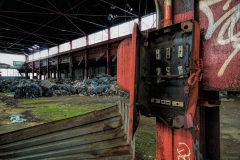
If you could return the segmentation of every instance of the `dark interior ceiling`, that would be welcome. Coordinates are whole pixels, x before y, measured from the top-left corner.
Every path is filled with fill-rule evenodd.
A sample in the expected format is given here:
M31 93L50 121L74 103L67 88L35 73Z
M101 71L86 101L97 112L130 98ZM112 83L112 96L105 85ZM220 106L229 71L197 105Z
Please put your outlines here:
M40 46L40 50L52 47L95 32L105 29L132 19L138 18L138 16L144 16L155 11L154 0L80 0L0 0L0 52L14 54L30 54L33 52L28 49L35 45ZM108 18L109 14L118 15L118 17L111 21Z

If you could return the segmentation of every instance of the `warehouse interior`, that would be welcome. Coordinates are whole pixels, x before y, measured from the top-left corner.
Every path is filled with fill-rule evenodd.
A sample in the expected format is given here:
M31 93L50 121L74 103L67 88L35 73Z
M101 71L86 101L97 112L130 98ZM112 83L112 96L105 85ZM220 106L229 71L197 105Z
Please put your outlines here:
M28 69L20 69L21 74L30 79L35 78L41 79L54 78L64 78L83 79L97 75L99 73L106 73L112 75L116 75L116 68L117 48L119 43L126 38L130 37L134 23L140 23L143 32L147 32L156 26L156 18L154 1L143 1L140 3L135 3L135 1L72 1L60 1L57 3L53 1L17 1L1 1L1 53L20 55L24 56L27 63L23 65ZM140 22L138 16L142 19Z
M240 3L236 0L220 0L216 1L196 0L122 0L24 0L0 0L0 154L0 159L8 158L37 159L51 158L56 159L134 159L138 160L179 159L209 159L234 160L240 159L240 130L239 126L240 114L239 104L240 100L240 77L238 60L240 59L239 28L239 13ZM195 101L194 115L184 117L180 120L191 117L194 124L190 129L184 126L190 122L184 120L184 125L176 129L165 121L159 115L149 114L149 110L142 108L140 103L147 99L154 106L166 99L166 95L159 99L145 95L151 91L160 91L156 86L165 81L170 81L177 77L181 79L186 73L176 75L169 73L173 68L160 69L150 63L159 61L157 54L165 54L165 47L155 51L155 44L167 39L174 46L170 50L171 54L178 50L178 59L180 49L192 54L197 51L189 45L196 45L195 41L191 44L184 42L177 43L179 34L170 29L177 30L179 26L184 31L193 26L193 31L182 35L183 39L191 34L199 36L199 60L192 64L201 66L193 74L197 79L180 93L179 88L171 90L182 99L182 93L193 94L189 91L197 82L199 89ZM148 90L139 82L158 76L158 72L163 72L163 78L158 78L152 88ZM140 72L137 67L145 69L142 64L150 60L155 60L149 63L156 75L147 77L148 72ZM134 61L128 55L134 48L129 43L136 43L135 48L143 57ZM126 66L119 72L118 60ZM153 59L147 59L145 53L154 54ZM132 91L130 86L142 86ZM171 23L167 25L166 17L171 19ZM166 34L165 39L155 37ZM136 65L136 74L132 68L132 64ZM164 15L167 11L171 12L170 16ZM170 83L174 87L181 83ZM125 50L120 50L123 45L127 46ZM174 64L178 66L180 62L176 60ZM180 101L174 100L178 107ZM173 61L173 57L165 58ZM168 63L160 63L165 67ZM165 6L171 4L170 9ZM150 85L150 81L143 85ZM168 113L163 110L161 114ZM150 112L158 112L158 109ZM133 41L135 35L137 39Z

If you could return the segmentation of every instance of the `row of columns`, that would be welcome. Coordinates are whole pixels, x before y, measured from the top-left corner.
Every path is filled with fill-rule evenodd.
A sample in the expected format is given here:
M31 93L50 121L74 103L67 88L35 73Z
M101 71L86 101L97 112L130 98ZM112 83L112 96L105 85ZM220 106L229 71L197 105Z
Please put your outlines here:
M37 74L38 79L42 79L42 75L44 75L44 79L54 78L55 79L60 79L61 77L61 75L59 65L59 56L57 56L57 60L56 69L49 69L49 59L47 59L47 64L46 69L43 70L41 67L41 62L39 59L39 67L37 72L35 72L34 62L31 63L32 74L34 78L34 73L38 73ZM73 56L70 52L69 57L69 64L68 71L65 68L64 72L65 76L64 78L69 78L73 78ZM87 50L85 50L84 59L85 63L84 70L84 79L87 79L88 77L88 57ZM106 53L106 73L109 74L110 74L110 64L111 62L110 57L110 53L108 49L107 48ZM26 78L29 78L28 71L26 68L25 74ZM69 77L68 76L68 72L69 70ZM43 73L43 74L40 73L44 72ZM107 47L108 48L108 44Z

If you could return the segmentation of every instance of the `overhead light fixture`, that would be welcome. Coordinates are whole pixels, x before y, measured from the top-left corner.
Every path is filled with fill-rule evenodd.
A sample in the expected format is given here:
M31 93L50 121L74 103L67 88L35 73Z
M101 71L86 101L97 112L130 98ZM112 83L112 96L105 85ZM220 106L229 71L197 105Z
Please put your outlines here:
M126 6L127 8L130 12L134 10L133 9L127 2Z
M32 47L33 49L37 49L37 47L33 46Z
M39 46L35 44L34 46L38 48L41 48Z
M112 9L116 9L115 3L117 3L112 1L112 5L109 7Z
M27 53L23 52L24 55L29 56Z
M110 14L109 13L108 17L107 17L110 22L111 22L115 21L118 17L117 13L116 15Z
M27 48L31 51L34 49L31 48Z

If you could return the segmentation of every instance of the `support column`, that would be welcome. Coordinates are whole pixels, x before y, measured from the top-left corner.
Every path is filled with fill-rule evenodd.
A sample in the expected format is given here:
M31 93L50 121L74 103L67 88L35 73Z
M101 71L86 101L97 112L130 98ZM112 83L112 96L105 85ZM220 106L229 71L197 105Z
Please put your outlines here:
M43 76L44 79L42 80L46 80L46 72L44 70L43 74L44 78Z
M25 78L28 79L28 64L26 64L25 74ZM28 60L28 56L25 55L25 64Z
M107 58L107 74L110 75L110 56L109 49L108 48L109 48L107 44L107 48L106 54Z
M25 78L28 79L28 67L26 67L25 72Z
M50 78L49 73L49 59L47 59L47 79L49 79Z
M65 79L68 78L68 74L67 70L64 70L64 77Z
M42 80L41 79L41 61L39 59L39 75L38 79Z
M84 79L87 79L88 77L88 62L87 49L85 52L85 59L84 57L85 62L84 75Z
M73 61L72 54L70 54L69 57L69 78L71 78L72 80L73 76Z
M32 62L32 79L34 79L34 62Z
M56 79L56 69L53 70L54 74L54 79Z
M59 56L57 56L57 79L60 79L61 78L59 68Z
M49 70L49 79L52 79L52 70Z

